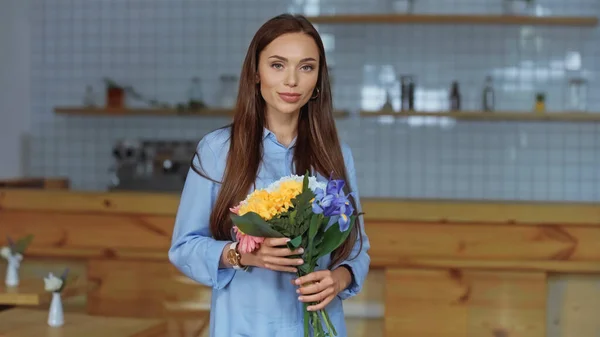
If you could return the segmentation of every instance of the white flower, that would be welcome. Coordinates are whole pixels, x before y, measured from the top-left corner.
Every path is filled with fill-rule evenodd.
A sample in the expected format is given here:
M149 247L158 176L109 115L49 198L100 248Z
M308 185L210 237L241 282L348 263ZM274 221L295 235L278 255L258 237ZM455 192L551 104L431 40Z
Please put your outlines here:
M49 273L48 277L44 278L45 290L51 292L55 292L59 290L62 286L64 281L60 278L53 275L53 273Z
M10 258L12 254L11 253L11 249L9 247L5 246L0 249L0 256L1 256L6 259L8 259Z
M283 177L267 186L264 190L270 193L279 189L282 182L293 180L302 183L305 176L291 175ZM309 188L314 192L319 188L325 190L327 185L326 182L319 182L315 176L309 176L308 183ZM250 194L242 201L241 201L239 205L242 206L246 205L251 194Z
M267 192L271 192L275 190L279 189L279 185L283 182L292 180L299 182L303 182L304 176L292 175L288 176L285 176L271 184L266 188ZM317 188L326 189L326 182L319 182L315 176L309 176L308 181L309 189L315 192Z

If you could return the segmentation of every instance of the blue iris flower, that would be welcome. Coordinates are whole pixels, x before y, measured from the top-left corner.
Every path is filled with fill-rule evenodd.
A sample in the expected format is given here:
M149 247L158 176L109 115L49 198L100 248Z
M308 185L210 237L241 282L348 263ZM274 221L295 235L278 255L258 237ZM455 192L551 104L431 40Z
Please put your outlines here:
M338 180L330 179L327 184L325 191L319 187L315 191L315 198L312 205L313 212L317 214L322 214L327 217L338 216L338 223L341 232L346 231L349 227L350 221L350 217L353 213L354 209L348 198L352 193L345 195L343 188L345 184L344 180Z

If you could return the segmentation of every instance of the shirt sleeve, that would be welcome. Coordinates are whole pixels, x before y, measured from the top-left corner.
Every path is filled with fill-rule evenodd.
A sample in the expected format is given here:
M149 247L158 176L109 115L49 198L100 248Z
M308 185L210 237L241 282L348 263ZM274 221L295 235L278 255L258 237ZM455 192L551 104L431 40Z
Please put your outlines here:
M365 280L369 270L370 258L368 251L370 248L370 243L365 231L364 224L364 218L361 214L360 219L360 229L363 240L361 250L360 236L355 242L352 251L347 259L338 265L348 267L352 276L351 284L344 290L339 293L338 297L343 300L350 298L358 294L362 289ZM361 212L362 208L359 194L353 157L351 152L348 147L346 151L346 164L348 175L349 184L356 202L357 212Z
M236 271L231 268L218 269L223 250L230 241L223 241L215 240L210 233L209 222L210 215L218 192L218 187L216 183L201 176L190 167L182 192L173 230L172 243L168 253L170 262L187 276L200 283L216 289L221 289L228 285ZM197 154L193 160L193 165L206 175L218 181L222 176L217 171L217 158L207 141L205 137L198 143ZM201 167L198 157L200 155Z

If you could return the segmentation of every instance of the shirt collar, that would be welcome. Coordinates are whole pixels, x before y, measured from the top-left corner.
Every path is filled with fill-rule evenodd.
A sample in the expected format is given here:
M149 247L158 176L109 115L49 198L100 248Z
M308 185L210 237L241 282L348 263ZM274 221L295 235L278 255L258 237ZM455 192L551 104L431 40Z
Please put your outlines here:
M280 146L281 147L285 148L283 145L279 143L277 139L275 134L270 130L265 127L264 126L263 133L263 141L264 141L268 138L274 143ZM295 147L297 137L295 137L287 148L290 149Z
M265 126L263 129L263 140L264 140L271 135L274 136L273 132L268 129Z

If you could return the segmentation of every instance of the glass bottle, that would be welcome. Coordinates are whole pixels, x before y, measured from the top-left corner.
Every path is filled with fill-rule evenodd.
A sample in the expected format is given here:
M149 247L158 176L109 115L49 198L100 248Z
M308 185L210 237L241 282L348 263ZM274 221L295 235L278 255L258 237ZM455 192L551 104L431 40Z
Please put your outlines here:
M401 78L401 111L405 112L414 110L414 81L413 76L409 75L403 75L399 78Z
M84 106L89 107L96 107L95 96L91 85L87 85L86 88L84 98Z
M219 103L219 107L227 109L234 108L236 103L238 87L237 82L237 77L233 75L222 75L220 78L220 88L218 97Z
M567 104L566 109L570 111L578 112L582 112L586 111L587 107L587 81L582 78L573 78L568 81Z
M485 84L483 91L483 110L487 112L493 111L495 107L495 95L492 82L492 77L487 75L486 79Z
M461 107L461 99L460 94L459 85L457 81L453 81L452 83L450 95L449 100L450 98L450 110L453 111L460 111Z
M414 13L415 1L416 0L389 0L389 8L392 13L403 13L410 14Z
M198 110L204 107L202 91L201 82L199 77L193 77L191 81L190 86L188 90L188 104L189 109L193 111Z

